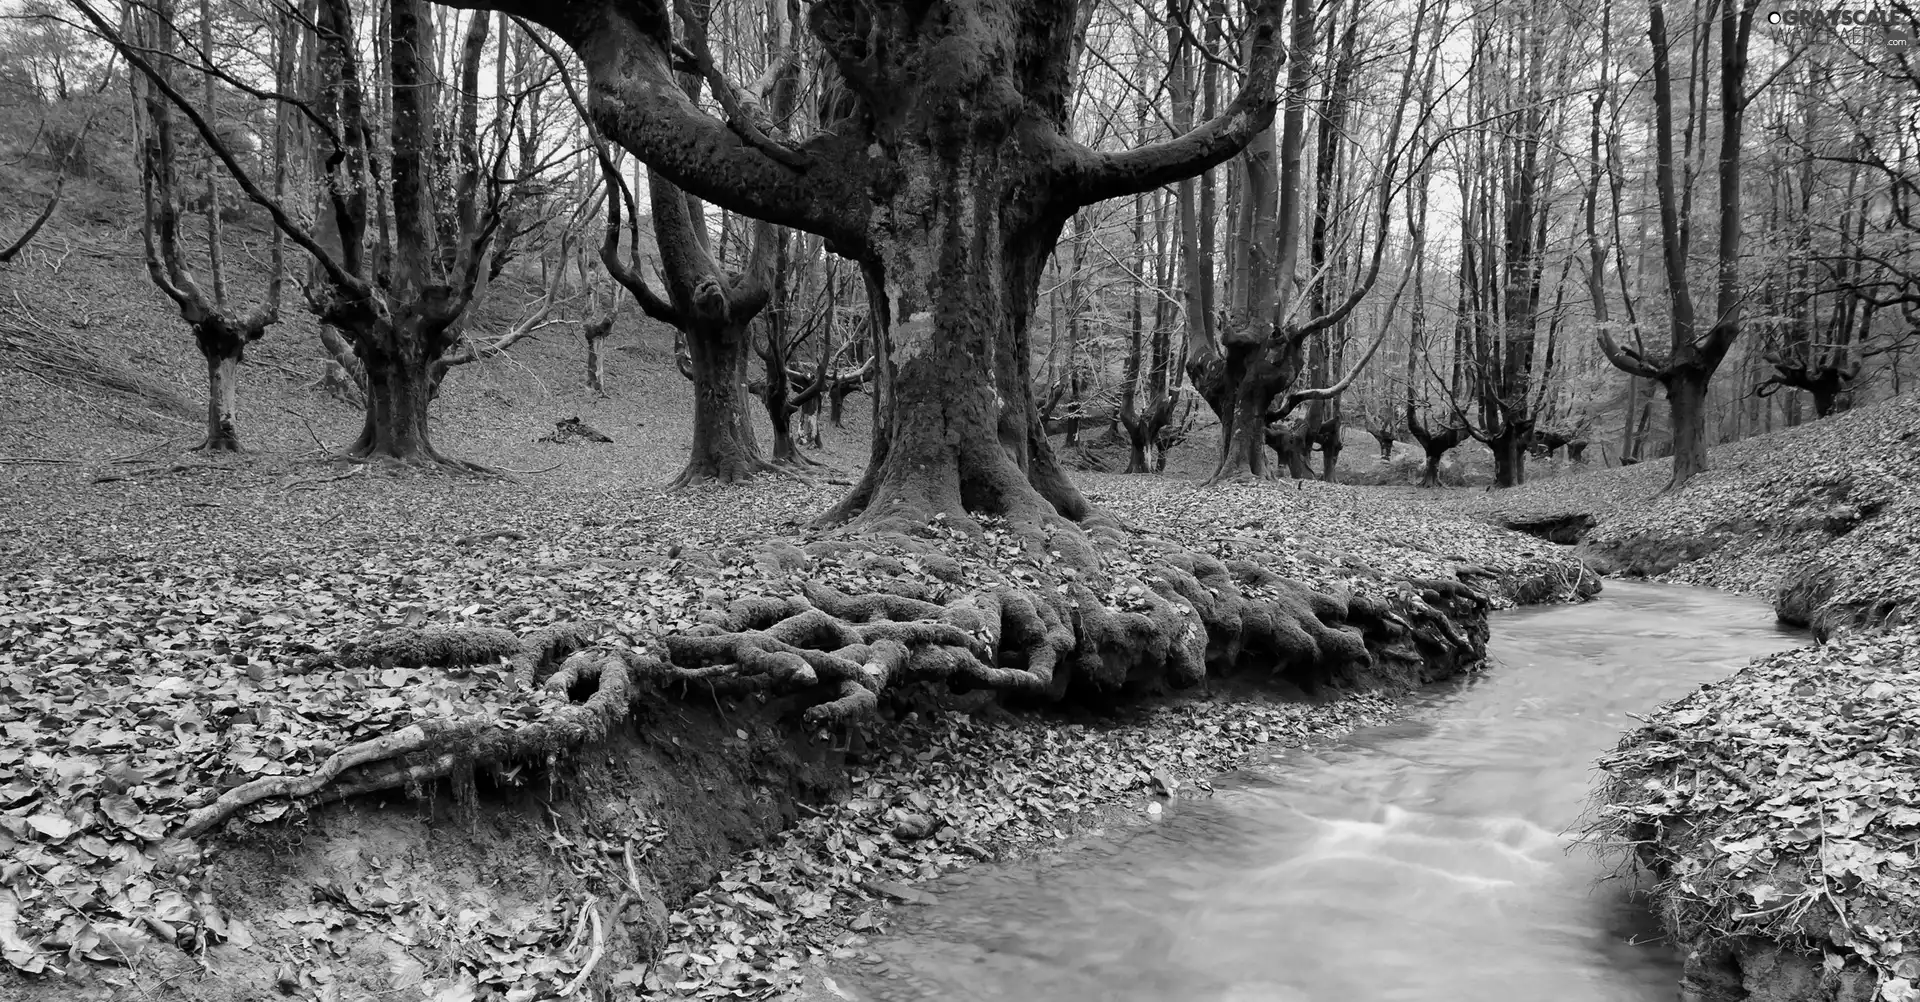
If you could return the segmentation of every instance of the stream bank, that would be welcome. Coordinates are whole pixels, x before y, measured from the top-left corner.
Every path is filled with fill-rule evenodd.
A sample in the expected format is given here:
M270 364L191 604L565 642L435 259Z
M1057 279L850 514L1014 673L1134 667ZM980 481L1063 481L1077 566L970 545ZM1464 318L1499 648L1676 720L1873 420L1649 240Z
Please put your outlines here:
M1799 1000L1909 1002L1920 998L1920 876L1911 849L1920 832L1920 753L1911 748L1908 724L1920 708L1920 436L1920 398L1910 395L1711 450L1711 468L1677 492L1663 493L1669 463L1661 461L1528 485L1496 496L1461 498L1461 507L1495 523L1540 533L1577 528L1581 558L1605 573L1714 586L1768 598L1781 622L1808 627L1823 646L1763 660L1650 716L1606 760L1591 837L1603 844L1636 843L1631 860L1654 879L1653 910L1688 955L1685 990L1694 1002Z
M1062 854L948 875L927 885L926 903L903 906L878 931L844 938L811 981L814 999L1101 1002L1241 1002L1509 998L1588 1002L1666 1002L1682 967L1628 887L1565 834L1585 809L1591 762L1633 714L1727 674L1751 657L1804 643L1753 599L1676 586L1619 583L1590 604L1511 611L1495 617L1486 670L1424 690L1405 702L1396 718L1289 749L1263 748L1203 790L1188 786L1168 798L1137 790L1128 819L1073 841Z
M0 721L20 743L1 761L0 989L31 999L534 998L568 988L673 995L710 988L772 997L814 946L876 919L878 901L912 899L916 882L938 871L1049 847L1142 791L1181 785L1229 766L1250 749L1329 734L1397 713L1397 695L1424 681L1473 668L1471 656L1419 664L1401 643L1386 672L1361 671L1310 698L1278 673L1212 679L1206 688L1096 710L1008 712L978 695L901 692L880 721L824 735L795 725L800 704L631 687L633 713L598 742L489 764L457 779L312 804L262 803L198 842L165 838L180 813L256 774L299 775L342 747L448 710L449 701L511 718L529 709L482 678L499 672L383 664L309 666L374 627L496 625L513 631L607 616L633 642L691 624L740 592L791 593L795 572L754 547L792 537L807 501L763 487L733 492L724 511L761 520L710 525L675 542L647 535L661 525L688 525L686 496L655 513L633 500L515 491L496 508L513 516L488 533L418 519L461 509L422 502L437 482L361 484L350 496L297 494L295 506L268 479L244 484L281 505L198 510L193 518L136 523L156 506L117 501L112 517L131 528L112 538L31 525L0 567ZM1274 571L1328 594L1388 594L1446 624L1434 647L1472 652L1485 638L1485 613L1518 601L1563 601L1598 587L1561 548L1340 486L1235 485L1200 493L1180 484L1090 477L1103 504L1198 551L1274 553ZM347 502L371 521L412 519L410 535L361 534L344 542L311 531ZM843 567L870 580L920 574L910 560ZM593 519L557 515L591 497Z

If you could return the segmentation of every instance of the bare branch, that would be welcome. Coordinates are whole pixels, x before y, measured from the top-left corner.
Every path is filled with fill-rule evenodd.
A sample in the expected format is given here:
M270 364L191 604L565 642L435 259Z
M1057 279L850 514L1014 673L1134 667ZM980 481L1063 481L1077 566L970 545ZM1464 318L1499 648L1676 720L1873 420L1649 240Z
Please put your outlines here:
M1283 0L1261 0L1248 25L1251 55L1240 91L1220 114L1179 136L1118 153L1095 151L1062 138L1062 155L1069 161L1060 172L1073 202L1080 206L1150 190L1200 173L1235 157L1252 138L1272 123L1277 105L1276 88L1278 69L1288 56L1278 36Z

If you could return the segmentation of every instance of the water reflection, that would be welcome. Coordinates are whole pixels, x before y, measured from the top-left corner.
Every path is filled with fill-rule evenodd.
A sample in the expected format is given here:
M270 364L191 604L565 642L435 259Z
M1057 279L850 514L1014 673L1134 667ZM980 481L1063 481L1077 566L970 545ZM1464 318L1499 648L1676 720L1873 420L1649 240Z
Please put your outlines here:
M1603 598L1586 606L1505 613L1495 622L1494 667L1470 683L1435 692L1406 720L1357 733L1338 745L1276 754L1218 782L1214 799L1182 802L1161 821L1030 863L977 869L934 884L940 904L906 912L901 927L870 947L885 961L835 975L864 999L1076 1000L1235 1002L1379 1002L1500 999L1580 1002L1673 999L1678 965L1617 881L1594 886L1600 865L1583 852L1569 853L1562 831L1580 815L1591 780L1591 763L1629 723L1627 716L1729 672L1756 655L1798 644L1758 601L1673 586L1610 583Z

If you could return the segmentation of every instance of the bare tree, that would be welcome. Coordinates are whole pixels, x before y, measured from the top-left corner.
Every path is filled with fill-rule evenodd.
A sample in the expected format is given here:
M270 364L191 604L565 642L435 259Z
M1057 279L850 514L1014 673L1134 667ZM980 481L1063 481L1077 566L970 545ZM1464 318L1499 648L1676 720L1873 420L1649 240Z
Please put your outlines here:
M730 84L715 87L726 121L707 114L677 85L673 21L662 0L541 3L502 0L472 5L510 10L547 26L582 55L592 87L590 113L600 130L689 192L751 216L815 233L870 271L881 294L873 460L859 485L827 518L919 525L938 512L962 520L971 512L1005 515L1036 532L1050 518L1084 519L1092 511L1055 460L1037 418L1029 373L1027 328L1041 269L1066 219L1079 207L1157 187L1226 160L1270 120L1274 71L1281 55L1274 41L1275 0L1261 0L1247 20L1251 58L1240 94L1217 117L1178 137L1125 152L1097 152L1071 140L1065 130L1075 5L1059 0L1014 6L968 1L945 17L921 17L907 0L831 0L810 6L806 22L826 53L843 96L820 131L797 144L776 140L770 118Z
M313 313L350 343L366 381L363 429L346 453L351 457L479 471L477 465L445 458L432 445L427 418L437 363L460 339L459 321L474 298L503 197L499 185L489 182L484 208L470 226L456 226L445 248L431 184L436 142L432 26L425 0L388 0L379 22L387 30L376 49L385 58L372 67L373 88L363 72L356 33L360 24L347 0L317 0L313 21L317 93L310 101L279 93L265 95L296 109L315 132L321 170L321 194L313 226L300 221L304 214L264 189L194 100L181 91L147 53L128 43L87 0L69 0L189 122L250 200L264 207L277 229L314 259L314 273L304 290ZM374 142L383 126L387 141Z
M1706 395L1712 376L1741 332L1744 291L1741 284L1743 124L1750 96L1745 89L1748 47L1757 0L1729 0L1719 6L1720 78L1720 150L1718 159L1716 293L1712 316L1699 315L1689 278L1689 225L1684 216L1681 191L1676 181L1673 155L1675 102L1672 83L1671 49L1664 2L1651 0L1649 26L1654 86L1656 177L1662 251L1668 285L1670 347L1664 352L1640 342L1619 345L1605 326L1599 330L1599 342L1608 359L1625 373L1659 381L1667 393L1673 440L1673 470L1667 489L1677 490L1707 466Z
M710 482L735 483L778 469L759 452L748 407L748 365L754 344L750 326L772 298L781 235L771 223L755 222L746 267L735 273L724 268L710 241L703 201L672 184L660 170L647 171L654 239L659 252L664 293L655 291L639 271L637 238L632 260L621 256L622 206L637 220L639 215L613 157L596 138L596 147L608 193L607 225L601 247L601 262L648 316L677 330L676 353L695 390L694 435L688 464L670 485L677 488ZM756 90L755 101L770 100L783 112L792 106L796 61L788 0L769 0L772 57L770 71ZM687 34L687 54L703 68L714 65L707 38L711 5L683 0L678 6ZM682 73L676 80L677 93L692 100L709 81L706 73ZM565 88L589 123L600 124L569 78ZM548 50L559 66L561 53Z
M1222 447L1212 479L1265 474L1269 434L1303 404L1336 397L1375 353L1369 349L1346 376L1331 386L1305 387L1297 385L1308 374L1305 347L1311 338L1343 322L1371 291L1379 276L1392 229L1389 223L1396 194L1404 187L1407 167L1418 173L1439 142L1420 143L1419 136L1432 102L1412 100L1422 81L1431 89L1438 45L1421 46L1429 30L1437 36L1445 19L1445 2L1420 4L1405 47L1406 55L1396 99L1391 103L1369 195L1376 203L1369 230L1371 250L1358 276L1330 308L1300 310L1322 273L1297 281L1306 181L1302 152L1312 76L1308 55L1316 45L1315 5L1309 0L1294 0L1291 18L1291 53L1278 148L1278 181L1264 151L1256 142L1240 173L1242 221L1236 234L1242 250L1230 253L1235 299L1216 348L1202 350L1189 363L1189 375L1222 420Z
M204 226L207 284L203 284L188 258L182 224L182 195L178 181L180 152L174 133L173 107L164 91L173 89L173 72L180 59L179 28L172 0L154 0L152 4L128 8L134 44L151 58L152 76L131 75L143 196L143 233L147 271L154 284L177 305L206 363L208 375L207 432L199 448L208 451L239 451L240 441L236 423L236 371L248 345L262 338L279 316L285 268L282 233L276 229L271 239L270 275L263 302L242 313L230 303L217 168L206 164ZM273 59L276 90L287 91L291 74L292 20L283 18ZM273 157L273 198L285 197L287 124L276 114ZM212 4L202 0L199 11L199 46L201 58L211 63L214 33ZM202 108L213 109L218 101L213 73L203 75Z

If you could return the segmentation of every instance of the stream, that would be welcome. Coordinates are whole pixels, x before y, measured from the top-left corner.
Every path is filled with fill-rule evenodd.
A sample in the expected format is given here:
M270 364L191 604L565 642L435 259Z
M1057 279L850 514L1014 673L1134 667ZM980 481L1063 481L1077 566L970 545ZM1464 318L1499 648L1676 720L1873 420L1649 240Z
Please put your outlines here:
M939 903L896 910L897 924L832 974L844 994L866 1000L1191 1000L1195 1002L1369 1002L1373 1000L1674 1000L1680 965L1622 879L1598 883L1605 865L1561 834L1583 812L1594 778L1593 763L1633 722L1627 717L1734 671L1753 657L1801 644L1759 600L1700 589L1610 581L1601 597L1585 605L1526 609L1496 615L1487 671L1419 695L1408 717L1311 748L1280 750L1216 780L1212 798L1178 801L1151 823L1115 830L1040 859L957 872L925 886Z

